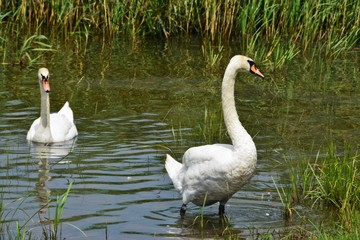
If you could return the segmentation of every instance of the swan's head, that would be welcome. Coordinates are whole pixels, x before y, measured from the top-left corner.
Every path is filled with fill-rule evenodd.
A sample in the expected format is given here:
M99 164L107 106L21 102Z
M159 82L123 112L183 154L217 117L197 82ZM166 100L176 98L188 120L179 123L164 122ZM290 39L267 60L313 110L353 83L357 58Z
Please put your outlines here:
M40 68L38 72L38 77L40 84L40 88L44 91L48 93L49 92L50 92L49 74L49 72L47 68Z
M234 68L236 72L241 71L246 71L256 75L262 78L264 78L264 75L260 72L255 63L252 59L242 55L237 55L231 58L229 65L230 65Z

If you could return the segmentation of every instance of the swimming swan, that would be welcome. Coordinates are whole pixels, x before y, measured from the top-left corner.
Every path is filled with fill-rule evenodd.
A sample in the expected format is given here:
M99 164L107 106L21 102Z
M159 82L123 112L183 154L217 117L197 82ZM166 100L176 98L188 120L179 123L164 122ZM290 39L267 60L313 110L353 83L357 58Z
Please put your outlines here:
M50 114L50 103L49 94L50 90L49 77L49 72L47 68L40 68L38 72L38 77L40 86L41 100L41 114L39 118L34 121L30 128L27 134L27 140L35 142L48 143L61 142L69 140L73 138L78 135L77 129L74 123L73 113L67 101L58 113L54 113Z
M223 215L225 211L225 205L232 196L236 192L251 179L256 166L257 158L256 148L251 136L247 132L239 120L235 105L234 94L234 87L236 75L241 69L263 78L263 75L256 66L253 60L245 56L235 55L230 61L227 67L223 78L222 87L222 105L225 124L233 145L225 144L217 144L200 146L191 148L186 151L183 157L183 163L180 163L167 154L166 157L165 168L175 187L182 194L182 198L183 203L180 209L180 214L182 217L185 215L187 203L191 202L199 206L211 205L219 201L219 215Z

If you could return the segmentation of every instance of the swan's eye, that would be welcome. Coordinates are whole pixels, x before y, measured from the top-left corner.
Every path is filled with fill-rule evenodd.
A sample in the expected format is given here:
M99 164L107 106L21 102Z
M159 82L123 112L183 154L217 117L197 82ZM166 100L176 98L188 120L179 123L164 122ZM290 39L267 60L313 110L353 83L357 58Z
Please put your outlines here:
M43 75L42 76L41 74L42 80L47 80L47 77Z
M250 60L248 60L248 62L250 66L250 72L253 73L255 72L257 68L254 62Z
M250 70L249 68L250 73L252 73L262 78L264 78L263 74L262 74L256 66L254 62L250 60L248 60L249 66L250 64Z
M250 66L250 72L253 72L254 67L256 69L255 63L253 61L249 60L248 61L248 62Z

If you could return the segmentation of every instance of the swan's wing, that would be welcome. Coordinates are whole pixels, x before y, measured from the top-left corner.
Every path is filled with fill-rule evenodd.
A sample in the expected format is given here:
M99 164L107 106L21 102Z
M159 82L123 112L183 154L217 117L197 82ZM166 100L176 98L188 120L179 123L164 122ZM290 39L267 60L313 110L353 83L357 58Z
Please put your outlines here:
M50 115L50 120L51 124L50 125L52 137L54 142L60 142L69 140L73 138L78 135L77 129L75 125L72 121L70 121L66 115L58 113L53 113L51 114Z
M169 155L166 156L165 166L169 176L171 179L176 189L181 193L184 191L183 186L191 185L197 181L201 182L203 180L198 180L203 177L207 178L205 174L201 174L202 171L205 171L205 173L209 173L215 171L219 168L219 161L227 161L224 159L232 159L233 149L232 145L220 144L215 144L213 145L208 145L196 147L192 147L186 151L183 157L183 165L174 159Z
M26 140L27 139L29 141L31 141L33 138L40 123L40 117L35 120L34 121L31 126L27 134Z
M59 110L58 114L64 115L70 122L73 122L74 120L73 116L73 112L69 105L69 104L67 100L63 107Z
M226 199L233 194L228 188L227 183L228 172L230 172L234 166L233 155L234 155L233 146L224 144L215 144L213 145L208 145L190 148L185 153L183 159L184 168L182 182L181 182L183 190L182 194L184 203L192 202L198 205L210 204Z
M73 112L69 105L70 104L66 101L64 105L59 111L58 113L52 113L50 116L50 123L51 131L54 142L58 142L70 140L71 139L78 135L77 129L74 123Z
M194 147L191 148L186 151L183 157L183 164L187 167L194 167L195 165L202 164L212 164L213 161L215 164L220 161L224 163L228 160L232 160L233 156L233 150L234 150L232 145L224 144L215 144L211 145L206 145L202 146Z

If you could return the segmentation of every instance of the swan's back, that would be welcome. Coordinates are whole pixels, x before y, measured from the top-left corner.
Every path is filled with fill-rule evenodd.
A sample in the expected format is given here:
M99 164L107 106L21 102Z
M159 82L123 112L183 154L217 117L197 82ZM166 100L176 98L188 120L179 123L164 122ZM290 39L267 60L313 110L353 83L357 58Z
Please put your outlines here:
M52 113L50 116L50 120L51 124L50 126L52 137L54 142L58 142L70 140L71 139L78 135L77 129L74 123L73 112L71 108L70 109L69 104L67 101L58 113Z

